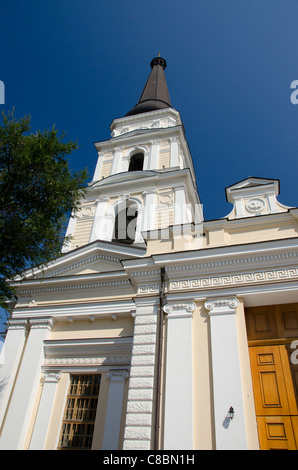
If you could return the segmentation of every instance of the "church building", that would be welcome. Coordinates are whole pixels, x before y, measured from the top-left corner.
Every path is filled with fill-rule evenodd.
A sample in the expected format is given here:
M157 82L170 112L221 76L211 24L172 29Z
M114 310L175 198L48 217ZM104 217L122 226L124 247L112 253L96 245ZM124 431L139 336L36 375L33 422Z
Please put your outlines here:
M230 213L217 220L205 220L197 189L195 172L180 113L172 107L165 76L166 60L157 56L151 62L151 71L138 102L125 116L112 120L110 140L95 142L98 158L93 178L78 211L70 219L66 235L72 237L63 246L60 256L43 269L27 270L24 280L15 279L17 300L8 322L6 339L0 357L0 450L69 450L78 449L101 450L237 450L298 449L298 208L284 206L278 201L279 180L249 177L226 188L226 197L231 206Z

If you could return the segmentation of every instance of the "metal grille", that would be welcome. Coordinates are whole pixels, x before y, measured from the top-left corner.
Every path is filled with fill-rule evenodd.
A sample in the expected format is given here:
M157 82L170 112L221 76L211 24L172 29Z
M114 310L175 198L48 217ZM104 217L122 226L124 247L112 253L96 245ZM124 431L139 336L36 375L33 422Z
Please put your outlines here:
M91 449L93 436L100 384L101 375L89 375L72 375L71 378L64 415L60 439L58 449Z

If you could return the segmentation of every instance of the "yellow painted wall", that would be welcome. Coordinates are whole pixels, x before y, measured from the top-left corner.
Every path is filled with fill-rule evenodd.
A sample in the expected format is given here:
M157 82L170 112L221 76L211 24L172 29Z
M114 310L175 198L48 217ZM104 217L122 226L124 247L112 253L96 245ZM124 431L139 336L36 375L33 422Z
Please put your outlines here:
M50 340L75 339L98 338L107 338L133 336L134 323L132 318L121 318L121 317L116 320L108 319L109 318L92 321L80 320L72 322L57 322L54 327L51 333Z

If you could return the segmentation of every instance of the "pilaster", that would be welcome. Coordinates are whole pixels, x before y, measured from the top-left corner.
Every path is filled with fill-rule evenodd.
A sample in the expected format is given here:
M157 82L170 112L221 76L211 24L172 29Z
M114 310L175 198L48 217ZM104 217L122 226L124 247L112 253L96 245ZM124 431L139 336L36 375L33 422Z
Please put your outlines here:
M143 220L142 227L142 231L154 230L154 222L156 202L156 191L153 187L152 189L144 191L143 193L144 199Z
M187 215L186 202L185 187L182 183L182 185L176 186L175 189L175 212L174 219L175 225L179 225L184 223L187 222Z
M150 170L156 170L158 165L158 158L159 142L157 141L152 141L150 151L150 156L149 160L150 162L148 168Z
M213 390L216 450L247 450L247 445L241 373L239 359L239 353L236 320L236 309L238 305L238 301L235 297L227 298L211 299L206 301L205 307L208 311L210 319L210 328L212 363ZM232 420L229 416L229 409L232 407L235 413Z
M0 358L0 428L1 428L15 380L18 368L19 367L29 330L29 324L27 319L10 319L8 323L8 329L3 347L2 348Z
M30 444L30 450L43 450L45 443L51 415L52 412L57 385L61 377L60 371L45 371L42 377L43 384L43 388L33 432Z
M178 167L179 165L179 142L179 138L177 137L172 137L171 139L170 137L171 149L171 167Z
M23 449L29 422L32 416L33 408L40 377L42 363L44 359L44 353L43 342L49 335L54 322L53 318L35 318L30 320L30 332L26 344L22 360L22 366L19 371L10 402L0 442L0 449L7 450L19 450Z
M99 180L99 179L101 172L103 164L103 158L104 154L103 152L99 152L98 154L98 158L94 174L93 181L95 181Z
M93 224L89 241L90 243L98 239L104 240L106 237L104 231L104 224L105 216L107 211L109 199L108 197L101 197L96 200L96 209L95 211Z
M167 315L166 365L165 391L164 444L164 450L173 450L178 449L182 450L193 449L193 365L192 330L192 316L195 309L195 304L191 302L189 303L182 303L168 304L164 306L164 310Z
M154 422L153 418L154 406L154 384L155 364L156 336L157 320L158 302L151 299L147 299L143 301L136 300L137 306L134 316L134 334L129 385L124 439L123 450L150 450L152 447L151 441Z
M115 174L119 172L120 172L121 157L123 149L121 148L116 148L114 152L113 161L111 172L111 175Z
M118 450L122 410L125 381L128 376L128 372L125 370L113 370L106 375L110 382L109 389L108 403L107 407L104 434L102 450Z

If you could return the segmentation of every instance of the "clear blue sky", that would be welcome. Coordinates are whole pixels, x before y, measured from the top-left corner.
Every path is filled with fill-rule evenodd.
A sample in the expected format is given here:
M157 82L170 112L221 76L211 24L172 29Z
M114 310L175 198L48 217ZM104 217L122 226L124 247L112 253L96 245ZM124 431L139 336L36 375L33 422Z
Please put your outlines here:
M166 75L172 104L181 114L196 170L198 190L207 220L226 216L231 208L225 198L225 188L249 176L255 176L280 179L281 189L280 202L290 206L298 206L297 172L298 140L298 105L293 105L290 100L292 81L298 79L298 2L294 0L149 0L105 0L51 0L14 0L2 3L0 18L1 54L0 78L5 84L5 105L0 105L0 109L9 110L14 106L17 117L30 113L34 127L43 129L51 127L55 123L59 130L67 130L69 138L79 141L80 148L71 156L70 165L74 170L87 166L92 176L96 164L97 154L93 142L110 138L109 126L113 119L124 115L137 101L150 71L149 61L160 52L167 61Z

